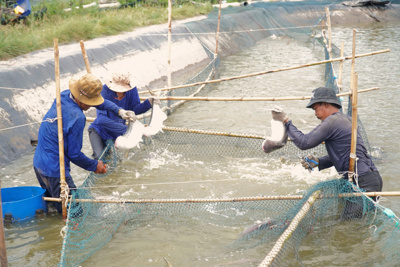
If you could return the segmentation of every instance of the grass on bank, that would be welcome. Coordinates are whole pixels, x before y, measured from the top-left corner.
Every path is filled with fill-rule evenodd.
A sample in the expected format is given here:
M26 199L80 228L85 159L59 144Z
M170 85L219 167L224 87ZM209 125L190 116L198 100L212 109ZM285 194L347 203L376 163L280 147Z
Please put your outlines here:
M32 8L32 13L27 19L25 23L19 23L12 25L0 25L0 60L7 60L31 52L46 48L53 47L54 42L54 38L58 38L59 45L63 44L93 39L98 37L115 35L125 32L134 30L135 28L166 23L168 22L168 8L164 5L138 5L131 7L113 9L101 10L97 7L93 7L82 9L74 9L65 13L64 9L69 7L67 2L58 2L54 1L46 5L47 11L43 13L41 19L34 16L43 6L38 5ZM205 3L186 2L179 5L174 5L172 9L172 20L178 20L207 14L212 11L213 7L211 2Z

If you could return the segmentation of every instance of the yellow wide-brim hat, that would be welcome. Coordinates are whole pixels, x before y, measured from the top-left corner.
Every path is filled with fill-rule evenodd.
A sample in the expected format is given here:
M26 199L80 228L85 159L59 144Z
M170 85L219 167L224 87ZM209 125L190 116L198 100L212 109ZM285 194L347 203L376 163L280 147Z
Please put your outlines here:
M104 98L101 95L102 87L102 83L99 78L93 75L88 73L77 80L73 78L69 80L69 88L74 98L87 105L94 106L100 105L104 102Z

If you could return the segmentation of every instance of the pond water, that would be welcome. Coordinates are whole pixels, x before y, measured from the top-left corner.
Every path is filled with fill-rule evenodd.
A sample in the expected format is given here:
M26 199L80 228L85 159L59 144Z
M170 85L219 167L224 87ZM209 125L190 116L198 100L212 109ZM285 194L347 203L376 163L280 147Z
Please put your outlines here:
M315 183L336 177L333 169L310 173L303 169L299 161L264 158L196 157L189 157L163 150L143 156L135 155L119 167L117 171L109 175L101 191L103 195L137 198L214 198L293 194L305 190ZM358 89L380 87L379 90L358 94L358 112L368 135L370 145L383 151L384 156L374 161L384 180L383 191L398 191L399 185L398 179L400 154L398 131L400 108L397 74L400 70L399 25L366 25L356 31L356 54L391 49L390 53L356 59L355 70L358 74ZM102 250L85 261L81 266L166 266L165 258L175 266L257 266L267 253L261 246L245 254L241 251L227 253L220 247L224 240L234 240L243 229L233 227L222 230L217 228L199 227L195 225L164 225L150 224L139 231L118 233ZM319 123L312 110L304 108L309 101L258 102L232 102L190 101L175 111L165 122L165 126L248 134L266 135L270 133L271 108L276 105L281 106L299 129L306 133ZM222 59L220 69L220 77L229 77L320 61L324 58L321 46L315 43L301 43L286 37L270 37L239 54ZM63 240L59 233L65 224L59 214L23 223L17 223L6 227L6 247L10 266L54 266L58 264ZM308 96L313 89L324 85L324 66L315 66L307 68L224 82L211 86L203 95L218 97L261 97ZM33 152L1 169L2 187L38 185L32 167ZM310 266L326 265L343 253L343 243L349 238L341 235L340 230L343 225L333 230L331 236L339 243L330 255L323 255L323 250L312 240L306 240L301 249L304 263ZM351 55L353 28L334 28L332 32L333 42L338 46L344 41L346 55ZM381 198L381 204L400 215L400 197ZM80 185L88 174L73 165L73 176L76 184ZM344 91L348 90L350 81L350 61L346 61L343 72ZM87 134L85 134L83 151L90 156L91 150ZM357 255L346 253L348 266L357 261ZM358 242L347 244L349 250L356 249Z

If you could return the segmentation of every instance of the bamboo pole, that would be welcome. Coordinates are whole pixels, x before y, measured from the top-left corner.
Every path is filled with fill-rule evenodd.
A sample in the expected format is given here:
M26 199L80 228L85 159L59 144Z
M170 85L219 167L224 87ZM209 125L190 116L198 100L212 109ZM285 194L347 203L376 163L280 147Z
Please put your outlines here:
M162 91L167 91L194 86L205 84L209 84L221 82L238 79L252 77L256 76L284 71L292 70L297 69L313 66L324 64L331 62L336 62L350 59L353 57L343 57L327 60L321 61L300 65L284 68L254 73L243 75L219 79L188 84L165 88L152 90L153 92ZM390 48L385 50L383 50L357 55L356 54L356 58L374 55L390 52ZM141 94L147 94L150 92L144 91L138 93Z
M349 175L349 181L352 182L354 174L355 169L355 165L357 156L356 152L357 144L357 116L358 118L357 111L357 100L358 102L357 92L358 74L354 72L353 86L353 90L354 92L351 98L351 105L352 111L351 118L351 141L350 154Z
M0 217L1 215L0 224L0 253L1 267L8 267L8 262L6 250L5 235L3 217L2 205L1 190L1 180L0 182Z
M350 183L351 181L352 183L355 169L356 155L357 133L358 128L357 127L357 105L358 97L357 93L358 77L357 73L354 72L355 64L355 52L356 32L353 28L353 36L352 55L351 78L351 88L350 88L352 93L351 97L352 105L352 124L351 141L350 158L349 169L349 173L348 177Z
M338 84L339 92L342 92L343 90L342 82L343 76L343 65L344 61L340 61L339 67L339 71ZM340 53L340 57L343 57L344 55L344 42L342 42L341 45Z
M302 100L307 100L311 98L311 96L293 97L281 97L261 98L241 97L237 98L233 98L211 97L199 97L183 96L181 97L178 96L174 97L159 97L160 100L164 100L187 101L290 101L295 100L293 101ZM372 87L374 88L370 88L359 90L358 93L363 93L374 90L378 90L380 88L378 87ZM352 95L351 91L346 93L340 93L335 96L339 97L341 96ZM92 122L96 119L92 117L86 117L86 121L91 122ZM178 103L173 105L169 108L174 108ZM141 97L140 96L140 100L144 100L147 98Z
M90 199L75 199L75 202L88 203L130 203L138 204L145 203L205 203L228 202L245 202L256 201L279 200L299 200L304 197L301 195L277 195L275 196L251 197L247 197L216 199L108 199L104 198ZM371 197L400 197L400 191L391 191L387 192L373 192L351 193L344 193L337 195L325 195L321 194L318 198L320 199L325 198L338 198L360 197L364 196ZM45 201L59 202L63 201L59 198L43 197Z
M353 176L354 178L355 172L356 155L357 135L357 129L358 131L357 120L358 115L357 106L358 98L357 94L358 74L354 73L353 85L352 104L352 124L351 141L350 158L349 169L349 173L348 178L351 183L352 181Z
M177 101L288 101L307 100L311 98L311 96L291 97L275 97L267 98L253 97L255 98L249 97L230 98L216 97L205 97L179 96L172 97L159 97L160 100ZM375 87L359 90L358 93L364 93L369 91L378 90L380 87ZM352 95L351 91L346 93L340 93L335 96L339 97L341 96ZM86 122L92 122L96 119L92 117L86 117ZM173 108L182 103L177 103L169 107ZM140 97L140 100L145 100L148 98Z
M91 73L91 69L90 65L86 51L83 40L81 40L80 43L81 48L83 57L87 71L87 73Z
M218 46L219 38L220 24L221 14L222 4L222 0L219 1L219 5L218 22L217 28L216 41L216 47L215 51L214 58L216 58L218 54Z
M63 219L66 219L67 215L65 203L66 199L67 199L65 189L66 182L65 175L64 147L63 133L62 112L61 106L60 85L59 60L58 39L55 37L54 42L55 69L56 94L57 121L58 127L58 134L59 152L60 174L60 181L61 187L60 198L62 198L62 213Z
M170 97L166 96L168 97L159 97L160 100L174 100L197 101L283 101L302 100L306 100L311 99L311 96L303 96L295 97L297 96L289 97L291 96L283 97L239 97L235 98L219 97L202 97L180 96L176 96ZM359 90L358 93L364 93L370 91L379 89L379 87L372 87L374 88L362 89L364 90ZM343 93L337 94L337 97L343 96L350 95L353 93L351 92L347 92ZM140 99L145 100L146 98L141 97Z
M296 215L291 221L289 225L281 235L276 242L274 246L270 251L263 261L259 264L260 267L269 266L271 265L278 255L285 243L296 229L299 224L308 212L314 203L317 199L321 191L315 191L307 200L299 211Z

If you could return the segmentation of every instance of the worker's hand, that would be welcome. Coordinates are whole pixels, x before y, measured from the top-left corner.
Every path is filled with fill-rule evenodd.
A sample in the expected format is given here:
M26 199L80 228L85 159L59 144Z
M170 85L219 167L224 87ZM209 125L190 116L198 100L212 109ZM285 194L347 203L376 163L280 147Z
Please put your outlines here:
M283 123L285 123L286 120L288 120L288 118L284 110L281 108L277 106L276 106L270 111L272 112L272 116L273 120L280 121Z
M125 120L129 120L133 122L136 120L136 116L134 112L133 111L129 111L122 109L120 109L118 113L121 118Z
M159 98L155 96L152 96L148 98L148 100L153 108L154 105L160 105L161 103Z
M107 171L105 163L104 165L103 162L99 160L97 166L97 168L95 172L97 174L105 174Z
M306 156L302 157L301 163L304 168L310 172L316 167L318 166L319 162L319 160L315 157L311 155Z

